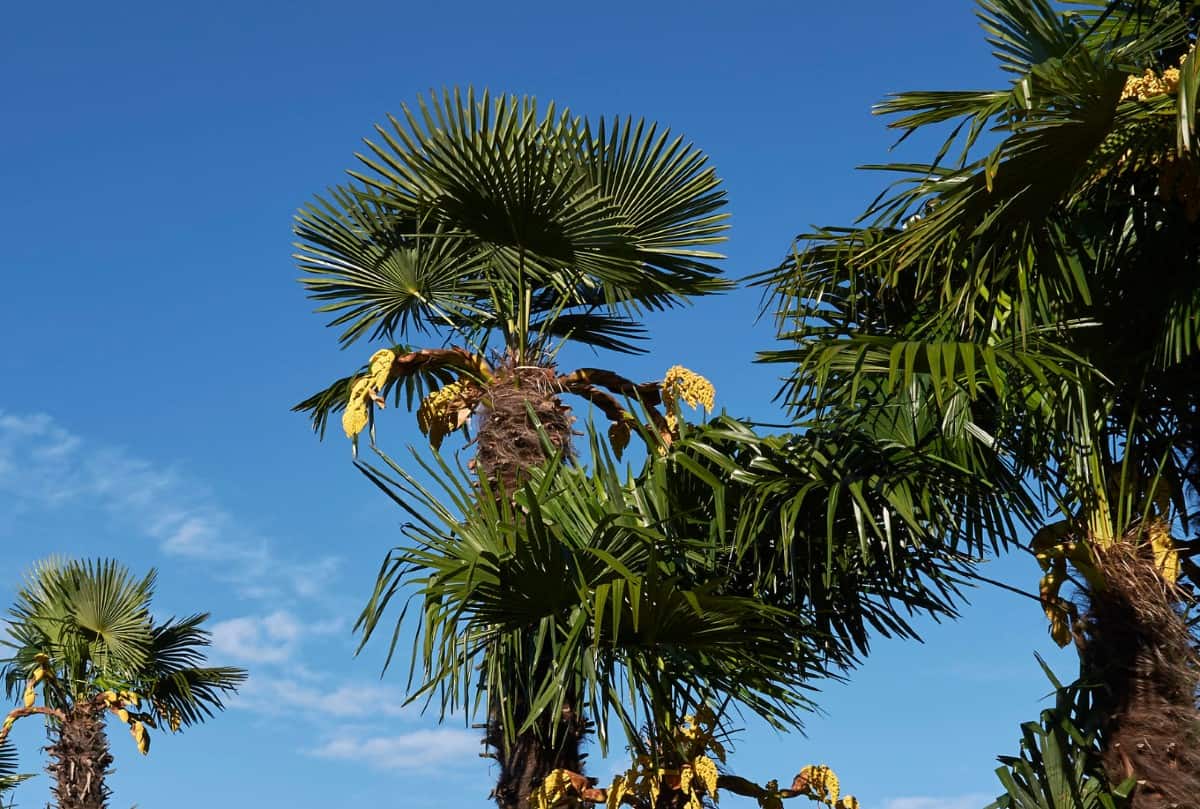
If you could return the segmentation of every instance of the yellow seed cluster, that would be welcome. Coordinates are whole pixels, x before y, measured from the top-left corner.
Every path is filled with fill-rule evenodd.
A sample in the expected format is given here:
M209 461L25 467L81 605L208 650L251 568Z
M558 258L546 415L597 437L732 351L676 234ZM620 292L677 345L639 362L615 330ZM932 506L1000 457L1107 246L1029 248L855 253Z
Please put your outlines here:
M565 803L571 798L575 797L575 787L570 773L562 768L549 773L544 780L530 795L529 801L531 809L552 809Z
M609 809L617 809L626 796L636 796L652 807L657 805L660 793L664 791L676 791L684 798L687 809L703 809L705 797L716 803L718 796L718 767L715 759L725 761L725 750L712 734L716 719L710 710L702 709L695 715L686 716L675 730L675 748L684 758L678 768L669 768L647 755L638 756L629 770L615 778L607 792L606 801Z
M371 377L360 377L352 383L350 395L342 417L342 425L347 438L353 438L363 431L369 420L369 409L368 398L371 391Z
M670 401L681 400L693 408L702 405L707 412L714 408L715 388L707 379L679 365L674 365L667 371L662 384L663 399Z
M376 392L380 391L389 380L392 367L396 357L395 353L388 349L383 349L374 353L368 364L371 386Z
M1050 623L1050 634L1058 646L1065 647L1071 640L1070 614L1066 605L1059 595L1061 587L1067 577L1066 560L1064 556L1048 557L1044 554L1039 554L1039 561L1045 572L1039 584L1039 595L1045 613Z
M627 447L630 441L632 430L628 421L623 420L611 422L608 429L608 435L615 457L620 460L626 447Z
M150 745L150 737L144 725L141 721L134 721L130 726L130 732L134 739L140 753L144 755L148 754Z
M1128 76L1120 98L1124 100L1135 98L1140 101L1145 101L1151 98L1175 93L1178 87L1180 75L1178 68L1168 68L1160 75L1148 69L1141 76Z
M418 425L423 434L427 435L432 446L438 449L445 436L463 426L472 409L469 400L470 383L460 379L429 394L421 403L416 414Z
M837 777L830 767L823 765L808 765L801 769L795 780L796 788L812 797L816 800L833 806L839 802L840 785Z
M27 681L23 697L24 708L31 708L36 703L36 687L45 680L54 680L54 674L49 665L49 657L43 653L35 654L34 660L36 667Z
M154 709L160 717L165 717L172 733L178 732L182 725L182 716L179 710L169 707L166 703L156 700L154 703Z
M1176 66L1164 70L1160 75L1148 68L1141 76L1129 76L1126 80L1121 96L1122 101L1133 98L1144 101L1157 96L1173 94L1178 90L1180 79L1180 69ZM1190 54L1190 50L1180 58L1179 63L1181 67Z
M392 369L396 356L394 352L388 349L383 349L374 353L368 362L368 374L353 380L349 396L342 418L343 429L347 437L353 439L365 428L369 421L370 408L372 403L384 405L379 393L390 379Z

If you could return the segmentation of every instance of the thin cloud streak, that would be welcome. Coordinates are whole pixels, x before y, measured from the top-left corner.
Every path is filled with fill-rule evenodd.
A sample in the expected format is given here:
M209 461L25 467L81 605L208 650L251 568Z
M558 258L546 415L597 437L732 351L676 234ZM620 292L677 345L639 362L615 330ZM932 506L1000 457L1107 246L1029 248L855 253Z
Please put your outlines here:
M384 770L402 770L422 769L454 761L468 760L481 749L479 734L463 730L441 728L419 730L397 735L356 738L349 734L328 741L310 753L319 758L365 762L374 768Z
M94 445L67 430L48 414L13 414L0 410L0 495L12 501L13 512L35 508L96 508L156 543L164 554L222 566L223 574L246 597L265 599L292 596L310 598L324 592L338 570L339 560L331 556L305 563L278 558L266 540L245 528L244 524L215 502L204 486L172 469L136 457L120 447Z
M944 797L924 796L902 797L885 800L882 805L883 809L980 809L994 800L995 796L982 793L971 793L963 795Z

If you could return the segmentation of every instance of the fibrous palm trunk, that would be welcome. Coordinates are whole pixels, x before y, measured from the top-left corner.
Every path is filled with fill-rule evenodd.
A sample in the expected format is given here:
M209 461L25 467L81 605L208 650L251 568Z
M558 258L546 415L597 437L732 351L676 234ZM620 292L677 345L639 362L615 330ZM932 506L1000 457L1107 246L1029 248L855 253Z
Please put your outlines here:
M1101 713L1105 769L1114 784L1136 776L1139 784L1133 795L1133 809L1200 809L1200 712L1197 708L1197 689L1200 684L1200 664L1181 607L1181 591L1162 577L1149 549L1125 540L1097 552L1097 563L1104 585L1090 593L1082 643L1083 680L1097 684L1096 707Z
M475 462L483 473L510 496L526 479L528 470L545 463L548 457L546 439L552 448L567 457L572 454L573 419L570 409L560 399L555 370L551 367L517 364L510 359L497 369L493 381L484 392L477 433Z
M65 712L63 721L52 730L52 740L47 750L50 761L47 768L53 782L52 791L58 809L106 809L109 792L105 782L113 760L109 751L104 722L104 705L97 700L79 701Z
M511 359L498 364L493 383L485 390L477 433L475 463L502 496L511 496L527 479L529 470L546 462L554 451L566 458L572 455L573 419L569 408L561 402L554 368L537 365L523 365ZM583 757L580 752L585 726L571 707L574 703L569 694L558 727L533 728L508 739L497 706L493 706L489 719L486 741L501 768L493 795L500 809L528 809L530 794L551 771L562 768L581 773ZM528 712L527 703L512 705L512 715L520 722Z

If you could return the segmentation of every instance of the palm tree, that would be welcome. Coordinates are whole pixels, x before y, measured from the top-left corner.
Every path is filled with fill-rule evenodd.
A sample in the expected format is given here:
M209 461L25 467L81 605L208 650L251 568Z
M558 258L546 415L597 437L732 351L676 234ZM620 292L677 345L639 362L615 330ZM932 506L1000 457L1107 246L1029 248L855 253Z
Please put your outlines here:
M117 561L50 561L36 566L9 613L8 628L12 652L0 670L10 699L23 693L23 705L9 713L0 732L1 742L17 719L34 715L45 716L50 726L49 765L55 799L59 809L103 809L110 793L104 782L112 761L104 720L110 715L126 725L141 753L149 752L149 728L177 732L209 717L222 708L222 697L235 691L247 674L239 668L204 666L204 650L210 637L202 627L207 614L156 622L150 612L156 573L137 579Z
M304 284L342 331L343 345L364 337L386 341L365 366L298 405L323 433L329 414L342 409L345 432L356 440L390 393L396 403L421 399L417 422L436 449L447 434L474 426L474 460L498 500L512 497L534 468L554 456L573 457L573 416L561 395L572 393L595 405L611 422L609 433L618 453L639 426L639 410L655 429L645 435L653 444L670 440L680 396L694 405L707 401L704 381L679 367L660 383L636 384L608 370L587 368L560 374L554 359L565 341L621 353L637 353L643 333L638 316L725 289L707 246L722 240L724 192L702 153L657 126L627 119L593 125L551 105L541 114L533 100L454 92L427 101L381 128L353 181L302 210L296 219ZM502 764L496 796L501 806L525 805L532 785L560 765L577 771L584 723L569 705L552 727L526 728L527 695L504 706L494 705L487 740ZM442 344L416 349L394 341L428 334ZM561 730L565 740L551 748L544 738Z
M793 344L764 358L795 364L785 395L796 413L819 420L872 411L921 390L926 404L951 430L969 430L981 447L1004 458L1057 510L1030 543L1045 569L1041 595L1056 641L1080 646L1083 680L1102 683L1095 709L1106 718L1099 729L1106 769L1114 785L1138 775L1134 806L1200 794L1196 699L1197 670L1178 583L1200 573L1190 558L1196 546L1184 539L1200 482L1200 374L1200 248L1196 106L1200 67L1194 44L1199 11L1195 2L1081 0L1061 9L1044 0L980 0L980 19L1011 83L999 90L918 92L897 95L878 107L904 135L927 126L949 124L952 134L928 163L879 166L905 175L868 210L864 225L805 234L792 257L765 278L777 291L782 336ZM1082 611L1058 595L1072 568L1084 592Z

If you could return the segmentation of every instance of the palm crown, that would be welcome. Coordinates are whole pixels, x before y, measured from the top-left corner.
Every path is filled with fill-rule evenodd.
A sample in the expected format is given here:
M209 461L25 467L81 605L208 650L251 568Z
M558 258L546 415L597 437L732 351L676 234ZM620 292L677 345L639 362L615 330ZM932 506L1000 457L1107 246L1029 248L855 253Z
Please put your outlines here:
M153 571L138 580L116 562L49 561L39 565L19 593L8 622L13 652L0 671L10 698L23 693L24 708L13 712L5 723L3 736L17 717L33 711L60 720L80 704L97 702L128 726L142 752L149 750L148 726L176 731L201 721L223 707L222 696L232 693L247 675L240 668L204 666L204 650L210 638L202 626L208 615L200 614L156 623L149 610L156 576ZM39 688L43 705L35 705Z
M633 398L653 407L661 403L656 385L640 386L609 372L586 369L563 375L512 374L513 368L552 367L557 347L565 340L619 352L637 352L644 333L637 316L726 288L706 247L722 240L724 192L702 153L655 125L629 119L593 124L551 106L541 114L533 100L455 92L430 101L376 129L381 142L370 142L352 183L335 189L301 211L296 220L304 285L340 328L343 345L363 337L392 341L434 332L454 347L415 350L403 343L377 351L369 364L298 405L322 431L330 412L346 409L343 425L355 437L390 393L408 400L439 388L445 392L428 402L418 421L436 445L444 434L463 426L495 386L541 386L579 394L601 408L626 440L631 429L620 399Z

